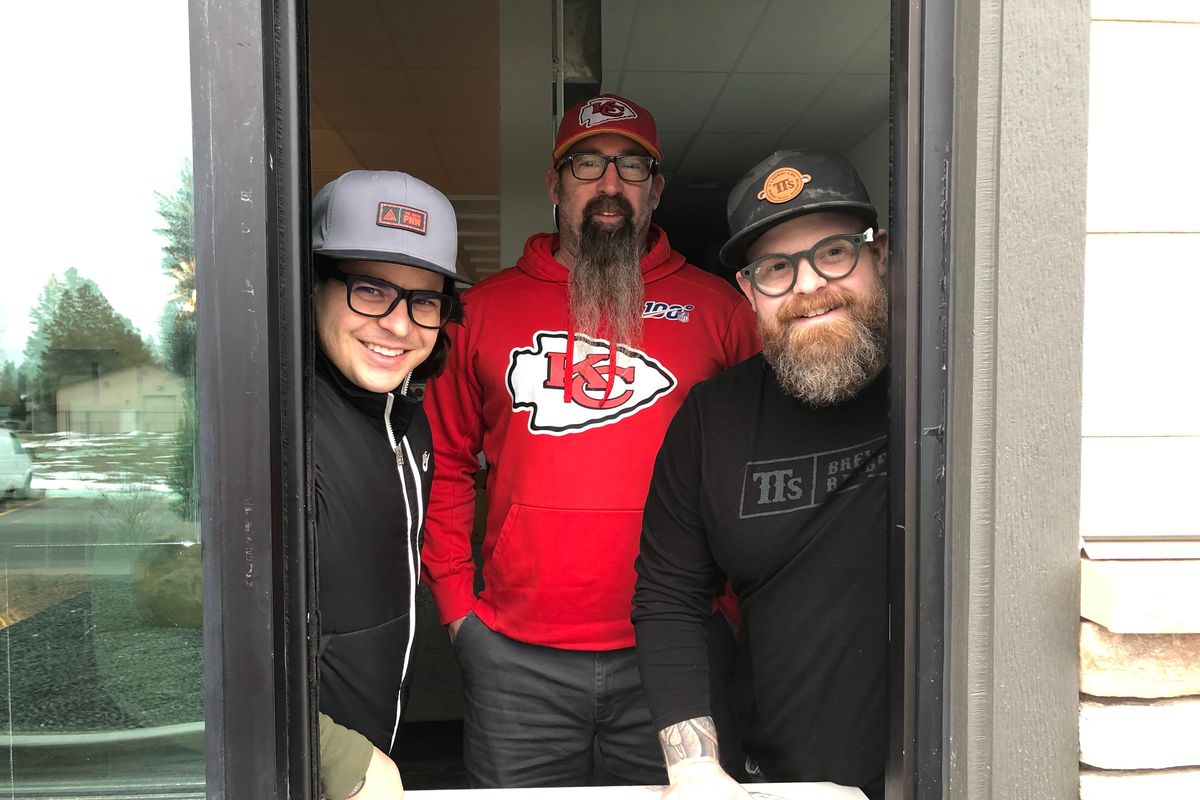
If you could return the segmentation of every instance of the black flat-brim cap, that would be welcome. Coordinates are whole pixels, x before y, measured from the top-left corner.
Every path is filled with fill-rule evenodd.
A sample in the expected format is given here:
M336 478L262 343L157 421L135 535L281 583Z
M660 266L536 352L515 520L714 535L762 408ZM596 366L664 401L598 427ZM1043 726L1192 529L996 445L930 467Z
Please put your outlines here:
M423 268L465 284L473 283L457 271L457 219L451 203L439 190L404 172L355 170L345 173L321 189L312 203L312 253L340 260L378 261Z
M751 169L732 190L727 204L727 215L731 237L720 250L719 259L724 266L735 270L745 266L745 253L752 243L770 228L789 219L816 212L841 212L855 215L874 230L878 224L878 214L859 175L845 156L838 152L825 150L785 150L775 152Z

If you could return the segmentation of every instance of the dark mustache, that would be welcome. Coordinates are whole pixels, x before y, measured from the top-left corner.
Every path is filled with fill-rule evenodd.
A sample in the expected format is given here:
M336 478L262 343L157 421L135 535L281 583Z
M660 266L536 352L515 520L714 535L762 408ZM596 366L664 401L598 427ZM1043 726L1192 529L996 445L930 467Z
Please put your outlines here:
M588 202L584 209L584 214L589 215L600 213L610 213L617 212L631 218L633 214L632 206L627 199L619 195L599 196Z

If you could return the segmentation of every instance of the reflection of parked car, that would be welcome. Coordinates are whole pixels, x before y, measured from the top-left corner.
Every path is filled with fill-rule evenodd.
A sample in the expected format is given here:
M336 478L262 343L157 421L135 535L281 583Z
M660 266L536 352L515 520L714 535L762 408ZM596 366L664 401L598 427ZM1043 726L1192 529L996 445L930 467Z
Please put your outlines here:
M32 475L32 462L21 442L6 429L0 428L0 502L11 497L29 497Z

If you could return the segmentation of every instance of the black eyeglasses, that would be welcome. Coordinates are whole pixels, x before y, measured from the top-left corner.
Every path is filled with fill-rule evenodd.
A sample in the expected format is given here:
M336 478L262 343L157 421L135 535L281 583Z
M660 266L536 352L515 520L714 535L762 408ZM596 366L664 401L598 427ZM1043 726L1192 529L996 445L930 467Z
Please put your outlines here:
M789 254L772 253L758 258L739 272L750 281L758 292L771 297L781 296L791 291L795 285L801 260L806 259L816 273L827 280L834 280L846 277L854 270L858 262L862 244L874 242L873 230L869 229L860 234L845 234L832 236L821 240L808 250Z
M609 163L615 163L619 177L624 181L636 183L645 181L657 172L657 162L653 157L645 155L629 155L609 156L593 153L578 153L563 157L556 166L559 170L564 163L569 163L574 178L585 181L593 181L602 177Z
M327 276L345 282L347 289L347 304L352 311L365 317L382 318L390 314L402 300L407 300L407 308L410 318L417 326L429 329L440 329L450 320L456 305L456 298L446 293L424 290L410 290L380 279L368 276L347 274L333 267L325 267L320 271Z

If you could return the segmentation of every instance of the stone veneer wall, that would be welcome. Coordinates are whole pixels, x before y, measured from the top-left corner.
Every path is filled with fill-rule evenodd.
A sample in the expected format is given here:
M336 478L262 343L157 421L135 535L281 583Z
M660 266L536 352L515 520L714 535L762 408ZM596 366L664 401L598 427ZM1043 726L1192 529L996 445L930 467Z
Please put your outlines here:
M1128 800L1133 798L1200 799L1200 634L1119 634L1086 619L1081 623L1080 650L1080 718L1081 800Z

